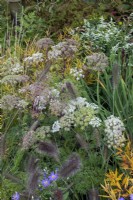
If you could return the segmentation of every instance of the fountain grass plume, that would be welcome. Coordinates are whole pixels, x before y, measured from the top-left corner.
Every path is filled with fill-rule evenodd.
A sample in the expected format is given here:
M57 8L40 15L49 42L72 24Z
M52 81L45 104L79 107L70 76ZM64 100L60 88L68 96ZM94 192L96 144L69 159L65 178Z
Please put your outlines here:
M59 176L63 178L66 178L70 176L75 174L80 168L81 167L81 163L79 155L75 153L72 153L72 154L68 159L63 165L61 169L59 171Z
M50 142L41 142L41 140L38 144L38 148L39 152L44 153L50 156L54 157L58 157L58 151L56 145Z

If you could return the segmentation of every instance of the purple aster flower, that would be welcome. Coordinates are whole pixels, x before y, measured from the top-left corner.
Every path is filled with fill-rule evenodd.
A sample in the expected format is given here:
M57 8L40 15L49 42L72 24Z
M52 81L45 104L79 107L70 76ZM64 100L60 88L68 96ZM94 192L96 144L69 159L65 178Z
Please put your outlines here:
M47 179L42 180L41 182L44 187L48 187L50 185L50 181Z
M13 193L12 200L19 200L20 198L20 194L17 192L16 191L14 195Z
M130 200L133 200L133 194L130 194Z
M117 200L126 200L122 197L121 197Z
M50 181L56 181L58 178L58 174L53 172L52 171L49 177L48 177Z

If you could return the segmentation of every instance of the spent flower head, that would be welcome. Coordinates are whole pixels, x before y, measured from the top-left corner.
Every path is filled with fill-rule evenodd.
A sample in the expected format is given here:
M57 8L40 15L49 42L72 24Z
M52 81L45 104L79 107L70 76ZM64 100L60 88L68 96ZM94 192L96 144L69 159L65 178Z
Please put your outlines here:
M54 43L52 39L48 38L43 38L39 39L36 43L37 44L35 44L38 49L47 49L51 46L55 44Z
M101 71L101 72L105 71L105 70L108 66L109 62L108 61L108 57L103 53L94 53L91 55L86 57L86 63L91 70L97 71Z
M64 58L71 57L75 56L74 55L77 51L77 47L78 45L76 41L72 39L67 39L66 41L60 42L56 45L54 46L52 46L52 51L51 49L48 53L48 58L51 59L57 59L57 58L62 56Z

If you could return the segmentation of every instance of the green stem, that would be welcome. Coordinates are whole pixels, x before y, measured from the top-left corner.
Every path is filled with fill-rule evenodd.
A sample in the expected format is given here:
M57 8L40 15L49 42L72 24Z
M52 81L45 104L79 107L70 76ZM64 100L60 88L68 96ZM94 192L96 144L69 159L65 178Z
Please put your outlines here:
M99 108L100 106L100 102L99 89L99 81L100 73L98 71L98 75L97 86L97 101Z

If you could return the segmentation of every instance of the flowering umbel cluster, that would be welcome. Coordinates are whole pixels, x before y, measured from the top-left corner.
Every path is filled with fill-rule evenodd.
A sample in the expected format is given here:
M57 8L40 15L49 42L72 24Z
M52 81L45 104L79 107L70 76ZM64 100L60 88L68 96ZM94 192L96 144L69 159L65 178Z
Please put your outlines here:
M24 68L20 63L19 59L16 57L11 57L9 58L0 65L1 70L0 74L3 76L11 75L15 75L18 74L23 73L24 69Z
M125 128L123 123L119 118L112 115L110 116L104 121L105 123L105 130L104 130L106 134L105 139L109 148L115 148L119 147L124 146L124 143L126 139L125 138L123 131L125 131Z
M19 109L23 109L27 107L28 103L29 102L27 102L23 99L20 98L20 97L13 95L4 95L1 100L1 108L4 110L8 110Z
M70 130L72 126L76 127L80 127L81 130L84 130L89 124L90 122L90 125L97 127L100 125L100 120L96 122L96 120L95 116L98 111L98 107L96 104L90 103L87 102L86 98L79 97L74 100L71 100L63 111L63 115L59 120L55 121L52 127L52 132L57 132L61 129L63 129L66 131L70 131ZM90 120L94 119L93 120L93 121Z
M75 80L80 80L80 79L84 78L84 73L82 69L78 69L77 67L70 69L70 74L75 78L77 79Z
M24 62L30 65L34 63L37 64L43 61L44 60L43 57L43 53L41 53L37 52L37 53L32 54L32 56L27 56L29 57L24 58Z

